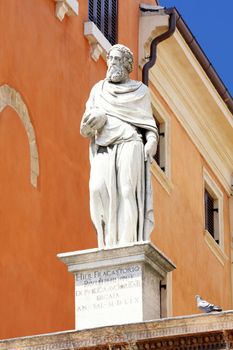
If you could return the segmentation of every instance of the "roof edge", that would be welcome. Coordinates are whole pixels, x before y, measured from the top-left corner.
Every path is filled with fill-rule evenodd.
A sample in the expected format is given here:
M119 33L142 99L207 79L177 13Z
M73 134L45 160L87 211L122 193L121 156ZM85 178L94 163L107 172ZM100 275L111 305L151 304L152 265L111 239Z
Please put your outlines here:
M181 34L187 44L195 56L214 86L232 114L233 114L233 100L231 95L220 77L216 71L206 55L202 49L200 45L193 35L183 18L179 12L176 7L174 9L177 17L176 24L177 28Z

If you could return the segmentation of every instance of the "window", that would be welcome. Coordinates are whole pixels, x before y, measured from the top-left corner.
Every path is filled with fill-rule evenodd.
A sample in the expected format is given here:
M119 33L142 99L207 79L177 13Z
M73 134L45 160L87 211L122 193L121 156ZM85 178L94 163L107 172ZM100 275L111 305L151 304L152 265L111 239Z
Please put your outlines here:
M116 44L117 40L117 9L118 7L117 0L89 0L89 20L95 23L98 28L104 35L112 45Z
M205 229L209 232L216 242L217 243L219 244L219 231L218 222L219 224L218 215L218 199L211 195L207 189L205 189L205 194L204 192L205 200Z
M161 281L160 282L160 317L163 318L172 316L172 272L168 272L165 278Z
M156 155L154 157L155 160L161 169L162 170L165 172L166 168L165 167L165 123L164 121L160 121L154 116L158 130L159 137Z
M171 121L170 114L161 102L153 92L152 89L150 92L151 96L153 116L154 116L158 130L159 137L157 151L156 155L154 156L154 160L151 167L151 171L153 175L158 181L169 195L173 189L173 185L171 179Z
M212 178L209 174L205 168L204 171L204 208L205 226L206 238L211 245L211 240L216 242L219 247L224 251L224 234L223 211L223 194L220 189Z

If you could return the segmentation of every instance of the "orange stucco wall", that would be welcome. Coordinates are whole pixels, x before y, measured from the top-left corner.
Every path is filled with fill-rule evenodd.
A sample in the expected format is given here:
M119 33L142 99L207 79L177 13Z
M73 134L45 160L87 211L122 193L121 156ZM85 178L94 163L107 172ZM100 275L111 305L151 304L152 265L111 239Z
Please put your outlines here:
M66 17L61 23L55 16L55 0L30 1L7 0L0 3L1 48L0 53L0 85L7 84L19 91L28 108L30 117L35 130L38 145L40 172L38 189L33 188L30 181L29 146L25 130L17 114L12 108L8 107L0 114L0 244L1 251L0 266L1 291L0 306L0 338L12 337L74 328L73 277L57 259L56 253L88 248L97 246L96 237L89 216L88 179L89 175L88 142L79 135L79 124L90 89L94 84L105 76L105 62L101 59L96 63L90 58L90 47L83 33L83 23L88 19L88 0L79 1L79 15L75 17ZM137 54L137 41L139 10L139 0L119 1L119 41L129 46ZM132 77L137 79L137 69Z
M83 33L83 23L87 18L87 0L79 1L79 17L65 17L62 23L55 16L55 0L30 1L7 0L0 2L0 19L1 39L0 62L0 85L8 84L19 92L27 106L31 120L35 130L39 154L40 174L37 190L30 183L29 146L25 130L16 112L8 106L0 115L0 280L1 286L0 311L0 338L5 338L70 329L74 328L73 276L67 272L66 267L56 259L56 253L90 248L97 246L96 237L89 216L88 179L89 175L88 142L79 135L79 124L89 92L94 83L105 77L105 62L101 59L96 63L90 57L90 47ZM229 307L230 292L229 281L229 263L223 268L216 260L203 242L202 232L203 210L201 206L202 190L200 186L204 161L174 116L172 120L172 178L174 189L170 197L155 180L156 228L153 235L153 240L179 266L173 277L173 296L176 300L174 307L174 314L187 314L195 311L193 295L202 292L206 295L211 292L224 307ZM119 42L128 45L134 53L137 67L139 0L119 0ZM200 279L199 274L204 268L206 272L205 283ZM229 245L229 238L226 233L225 246ZM137 78L137 69L131 77ZM186 304L182 302L181 297L185 298ZM150 0L142 2L154 3ZM213 272L217 278L213 279Z
M231 295L231 269L230 248L229 199L224 189L207 164L175 116L171 111L164 101L161 100L171 117L171 123L170 127L171 133L171 152L170 156L171 162L171 180L173 187L169 195L154 176L154 197L155 217L156 223L152 238L156 245L176 264L177 268L172 274L172 285L173 315L180 315L198 313L195 300L195 295L199 294L221 306L226 310L232 308ZM221 263L210 249L204 239L204 205L203 168L204 166L224 195L224 248L227 258L224 265ZM156 89L151 85L152 91L158 96Z

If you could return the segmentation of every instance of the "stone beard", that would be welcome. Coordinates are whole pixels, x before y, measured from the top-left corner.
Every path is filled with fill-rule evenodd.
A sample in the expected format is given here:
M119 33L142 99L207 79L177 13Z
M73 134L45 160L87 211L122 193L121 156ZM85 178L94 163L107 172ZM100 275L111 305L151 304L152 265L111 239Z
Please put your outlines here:
M121 245L127 245L134 242L149 240L150 234L153 228L153 214L151 181L149 166L156 151L158 136L157 128L152 113L149 90L143 83L129 79L133 58L130 50L122 45L116 45L111 48L108 57L108 68L106 79L97 83L93 88L86 104L86 110L82 119L80 131L82 135L91 139L90 154L91 170L89 187L90 191L90 207L91 217L97 232L99 248Z
M128 74L126 68L124 66L118 67L114 66L110 66L107 71L107 73L106 77L108 81L114 83L118 83L125 80L127 78Z

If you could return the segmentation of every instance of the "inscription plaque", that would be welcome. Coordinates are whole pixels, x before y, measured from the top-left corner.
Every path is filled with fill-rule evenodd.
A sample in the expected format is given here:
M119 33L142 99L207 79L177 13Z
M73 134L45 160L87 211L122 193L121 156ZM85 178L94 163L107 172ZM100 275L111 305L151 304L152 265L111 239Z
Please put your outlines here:
M133 265L115 267L90 271L83 271L75 274L75 289L76 311L76 329L92 328L94 323L95 327L122 323L122 317L124 317L124 323L138 322L142 320L143 305L142 304L142 270L140 264L131 264Z
M140 242L127 246L121 246L109 249L93 249L59 254L58 257L68 266L68 271L74 274L75 278L75 325L78 330L103 326L141 322L149 320L156 319L161 317L161 297L166 298L166 293L160 294L160 284L162 280L165 284L167 272L174 270L175 265L169 260L150 242ZM166 300L162 301L163 305L166 305Z

